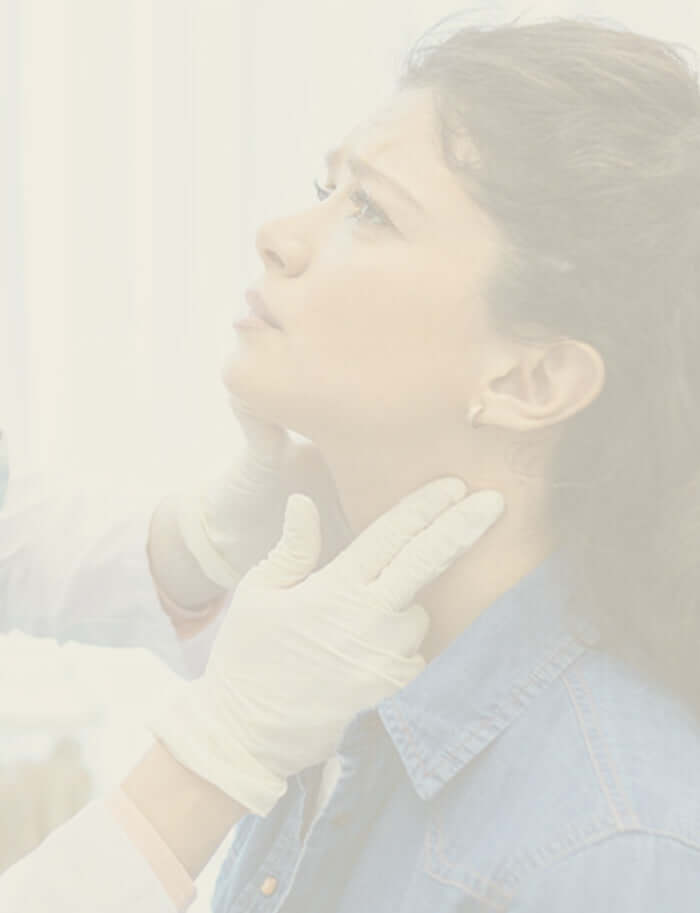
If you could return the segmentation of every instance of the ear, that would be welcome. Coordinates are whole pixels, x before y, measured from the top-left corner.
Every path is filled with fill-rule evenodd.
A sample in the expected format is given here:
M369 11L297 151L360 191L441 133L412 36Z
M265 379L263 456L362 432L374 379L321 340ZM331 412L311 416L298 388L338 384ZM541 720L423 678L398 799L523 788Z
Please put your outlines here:
M520 344L507 355L502 354L490 367L488 363L484 366L490 374L481 393L484 409L479 416L479 423L522 431L535 430L561 422L588 406L601 392L605 379L604 361L598 351L587 343L571 339L541 344Z

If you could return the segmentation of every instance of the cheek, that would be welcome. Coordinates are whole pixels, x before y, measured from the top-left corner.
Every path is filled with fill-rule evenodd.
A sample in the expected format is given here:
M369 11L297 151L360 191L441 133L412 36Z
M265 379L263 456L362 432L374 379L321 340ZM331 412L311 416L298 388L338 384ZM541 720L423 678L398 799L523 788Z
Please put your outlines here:
M323 340L327 350L338 348L358 354L366 348L369 356L372 349L395 345L400 339L411 352L415 349L439 350L454 332L464 333L468 323L468 306L458 299L458 293L445 279L445 270L437 269L435 264L425 264L416 257L411 265L408 252L394 262L386 259L373 269L346 271L344 275L335 273L327 283L318 285L300 317L299 330L317 346Z
M328 306L306 314L306 331L299 334L299 349L295 358L302 373L301 379L306 387L325 386L329 394L363 403L367 409L386 408L423 412L457 396L464 382L470 338L467 308L445 284L439 290L435 280L424 273L410 276L404 266L400 284L391 274L374 276L372 282L358 283L355 277L343 285L340 294L336 288L327 292Z

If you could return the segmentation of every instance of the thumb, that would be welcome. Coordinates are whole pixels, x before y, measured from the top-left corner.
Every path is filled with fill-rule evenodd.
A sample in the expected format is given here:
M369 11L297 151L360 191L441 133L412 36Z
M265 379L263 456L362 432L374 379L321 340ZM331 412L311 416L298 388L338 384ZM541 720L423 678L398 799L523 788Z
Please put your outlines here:
M293 493L287 499L282 536L266 558L255 567L254 572L257 581L276 587L289 587L301 582L316 568L320 557L322 544L320 515L316 506L312 499L300 493Z

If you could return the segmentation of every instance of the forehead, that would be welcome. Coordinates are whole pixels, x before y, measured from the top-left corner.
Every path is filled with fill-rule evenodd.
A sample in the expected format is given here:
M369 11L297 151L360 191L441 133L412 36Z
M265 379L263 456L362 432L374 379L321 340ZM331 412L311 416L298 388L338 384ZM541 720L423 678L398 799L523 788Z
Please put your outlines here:
M341 146L346 149L351 149L358 155L371 161L375 166L380 167L396 162L440 165L442 160L437 122L432 93L426 89L398 91L374 110L344 137Z

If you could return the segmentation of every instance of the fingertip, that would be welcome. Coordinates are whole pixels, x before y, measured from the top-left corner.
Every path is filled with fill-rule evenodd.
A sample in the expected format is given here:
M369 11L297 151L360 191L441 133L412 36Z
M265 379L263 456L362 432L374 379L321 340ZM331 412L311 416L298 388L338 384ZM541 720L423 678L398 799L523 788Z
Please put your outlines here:
M288 496L287 505L293 505L294 509L297 509L301 506L306 507L310 509L315 509L316 507L315 503L310 496L302 492L293 492Z
M300 492L294 492L288 496L285 509L285 521L296 519L298 520L315 519L319 518L318 508L312 498Z
M464 481L458 477L446 477L438 481L440 486L451 499L456 502L462 499L467 493L467 487Z
M505 501L502 493L496 490L485 489L473 493L464 499L459 507L464 509L464 512L473 513L476 509L488 516L493 516L494 520L501 516L505 509Z

